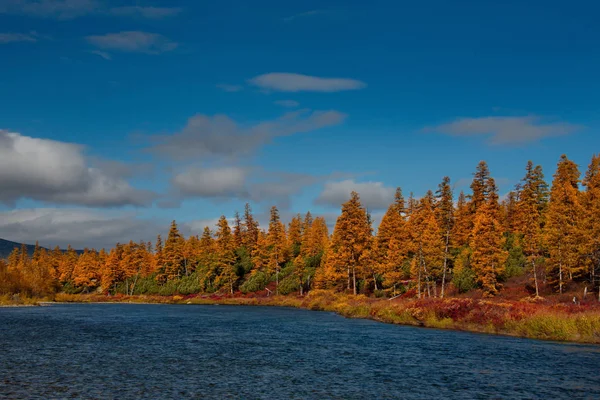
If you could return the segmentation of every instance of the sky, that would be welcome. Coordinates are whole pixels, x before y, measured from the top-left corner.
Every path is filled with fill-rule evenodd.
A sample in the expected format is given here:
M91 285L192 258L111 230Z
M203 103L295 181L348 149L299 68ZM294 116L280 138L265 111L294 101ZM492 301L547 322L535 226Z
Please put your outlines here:
M479 160L486 160L503 196L523 177L527 160L542 165L549 182L563 152L585 171L593 154L600 151L600 78L599 23L600 3L593 1L418 1L223 1L0 0L0 238L50 246L109 248L117 242L152 240L165 233L174 218L185 235L200 234L205 225L213 228L220 214L230 218L248 202L264 228L270 206L277 205L284 220L305 211L325 216L331 227L352 190L356 190L377 223L392 200L396 186L419 198L449 175L456 192L467 191Z

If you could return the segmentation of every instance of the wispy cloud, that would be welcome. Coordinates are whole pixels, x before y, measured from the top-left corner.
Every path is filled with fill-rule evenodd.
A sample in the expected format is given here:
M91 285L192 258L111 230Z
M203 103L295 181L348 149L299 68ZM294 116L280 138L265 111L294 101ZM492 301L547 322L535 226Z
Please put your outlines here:
M105 59L106 60L112 60L112 56L108 53L103 51L97 50L91 50L93 51L89 51L89 53L97 55Z
M199 157L232 157L251 152L260 146L269 143L273 138L314 131L325 127L337 125L344 121L346 115L337 111L313 111L305 109L285 113L279 118L258 123L252 126L241 125L226 115L219 115L211 116L200 114L194 116L189 119L186 126L181 131L171 135L157 135L149 138L153 144L149 150L161 156L179 160L193 160Z
M471 118L461 118L449 123L424 128L423 132L434 132L458 137L477 136L489 137L489 143L493 145L523 144L538 141L544 138L565 135L573 133L582 128L582 126L560 121L545 121L542 117L536 116L523 116L519 117L507 116L500 117L488 116L489 117Z
M30 32L29 34L15 33L0 33L0 44L4 44L16 42L37 42L39 37L35 32Z
M0 13L14 14L21 15L26 15L43 18L71 19L99 11L102 7L98 1L94 0L2 0L0 3Z
M239 85L225 84L217 84L216 87L226 92L238 92L243 90L243 86Z
M116 16L120 16L141 17L151 19L158 19L175 16L182 12L182 8L176 7L153 7L131 6L125 7L115 7L110 9L109 13Z
M342 78L326 78L293 73L284 73L274 72L257 76L247 81L251 84L266 90L289 92L311 91L316 92L336 92L340 91L361 89L367 86L364 82L358 80Z
M299 106L299 104L297 101L293 100L278 100L274 102L274 103L283 107L291 108L295 108Z
M112 33L103 35L86 37L87 41L93 45L101 49L125 52L133 52L149 54L158 54L174 50L178 47L178 43L174 42L162 35L153 33L138 31L124 31L117 33Z
M178 7L152 7L134 6L108 7L105 1L94 0L0 0L0 13L19 15L24 15L41 18L52 18L62 20L72 19L88 15L98 15L117 16L138 17L150 19L157 19L169 17L177 15L183 10Z

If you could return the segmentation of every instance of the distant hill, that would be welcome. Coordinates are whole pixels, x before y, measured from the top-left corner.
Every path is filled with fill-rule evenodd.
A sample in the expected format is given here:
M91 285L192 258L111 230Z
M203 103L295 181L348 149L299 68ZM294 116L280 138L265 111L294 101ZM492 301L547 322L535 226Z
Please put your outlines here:
M21 243L13 242L14 241L5 240L0 238L0 258L7 258L13 250L16 247L20 248L22 245ZM35 248L35 245L26 245L29 255L32 255Z
M0 259L4 259L8 257L15 247L21 248L22 244L0 238ZM33 254L36 245L26 244L27 251L30 256ZM75 250L79 255L84 252L81 250Z

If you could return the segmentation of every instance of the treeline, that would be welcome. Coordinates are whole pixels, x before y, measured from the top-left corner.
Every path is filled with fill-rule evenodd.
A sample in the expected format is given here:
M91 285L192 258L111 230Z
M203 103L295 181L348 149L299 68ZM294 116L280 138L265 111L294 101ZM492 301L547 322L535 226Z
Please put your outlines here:
M400 187L374 235L371 216L361 204L358 193L353 192L350 199L344 204L331 236L324 218L298 214L286 225L281 221L276 207L271 208L268 230L261 229L247 203L243 217L236 213L232 226L222 215L214 232L207 226L200 236L182 237L174 220L164 244L160 234L155 243L133 242L118 244L108 252L87 249L79 256L73 249L48 251L37 246L31 258L24 249L15 249L6 262L0 261L0 294L22 292L35 296L43 296L59 291L74 293L170 294L255 292L264 290L281 294L304 293L314 288L389 296L411 291L417 296L443 297L448 294L479 288L488 296L496 295L510 277L521 275L529 275L532 294L540 295L542 288L563 294L573 283L584 283L592 291L600 291L600 156L594 156L582 180L577 165L563 155L560 160L551 186L547 184L541 167L528 162L523 180L500 202L496 185L485 162L478 164L468 195L461 191L455 199L450 179L445 176L435 192L429 191L419 200L411 194L406 200Z

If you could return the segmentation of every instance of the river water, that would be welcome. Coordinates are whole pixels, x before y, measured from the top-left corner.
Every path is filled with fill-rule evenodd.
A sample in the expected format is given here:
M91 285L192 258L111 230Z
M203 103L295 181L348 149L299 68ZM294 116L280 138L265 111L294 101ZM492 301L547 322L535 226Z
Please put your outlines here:
M272 307L112 304L59 304L46 307L0 308L0 398L171 399L204 398L264 399L313 398L360 399L451 399L536 399L600 399L600 346L569 344L382 324L368 320L346 319L332 313Z

